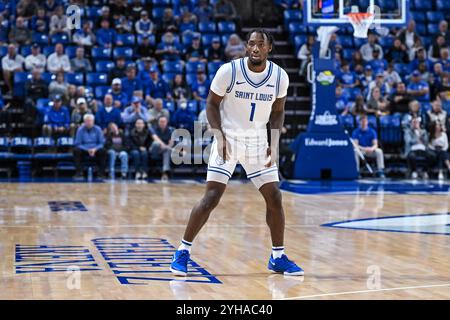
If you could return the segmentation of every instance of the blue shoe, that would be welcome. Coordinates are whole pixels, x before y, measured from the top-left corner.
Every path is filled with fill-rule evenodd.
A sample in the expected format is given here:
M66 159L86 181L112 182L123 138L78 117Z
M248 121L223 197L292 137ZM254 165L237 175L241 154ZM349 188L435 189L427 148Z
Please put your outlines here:
M170 268L170 271L176 275L181 276L186 276L188 271L187 266L188 261L190 257L190 254L188 250L177 250L174 255L172 261Z
M273 259L272 254L269 260L268 267L269 270L276 273L283 273L284 275L297 276L303 276L304 274L304 270L298 266L292 261L289 260L287 256L284 253L281 258L277 258Z

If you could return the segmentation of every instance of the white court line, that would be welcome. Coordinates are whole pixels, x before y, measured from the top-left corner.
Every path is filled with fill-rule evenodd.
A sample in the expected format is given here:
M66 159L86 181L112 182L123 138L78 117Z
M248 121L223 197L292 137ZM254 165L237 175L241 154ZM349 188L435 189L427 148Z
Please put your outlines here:
M278 300L290 300L303 299L319 297L331 296L346 295L350 294L367 293L371 293L387 291L405 290L412 289L419 289L426 288L443 287L450 286L450 283L446 283L448 284L428 285L419 286L401 287L378 289L366 290L356 291L338 292L322 294L313 295L301 296L285 298L277 299Z
M4 225L0 224L0 228L54 228L108 228L115 228L119 227L130 228L143 228L141 227L150 228L155 228L162 227L171 228L186 227L185 224L176 225L172 224L167 224L157 225L153 224L149 225L91 225L76 225L72 226L68 225ZM216 225L210 224L205 227L214 227L235 228L233 227L242 228L267 228L267 224L255 225L249 225L245 224L241 225L223 225L225 224ZM303 228L320 227L320 225L289 225L285 228Z

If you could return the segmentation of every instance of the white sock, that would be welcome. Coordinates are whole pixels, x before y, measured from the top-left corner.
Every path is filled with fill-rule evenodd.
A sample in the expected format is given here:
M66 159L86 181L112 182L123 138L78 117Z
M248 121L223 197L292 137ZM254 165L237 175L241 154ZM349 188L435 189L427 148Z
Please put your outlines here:
M187 241L183 239L181 242L180 246L179 246L178 250L188 250L189 254L191 251L191 249L192 243Z
M284 246L280 246L282 247L272 247L272 256L274 259L279 258L281 258L284 253Z

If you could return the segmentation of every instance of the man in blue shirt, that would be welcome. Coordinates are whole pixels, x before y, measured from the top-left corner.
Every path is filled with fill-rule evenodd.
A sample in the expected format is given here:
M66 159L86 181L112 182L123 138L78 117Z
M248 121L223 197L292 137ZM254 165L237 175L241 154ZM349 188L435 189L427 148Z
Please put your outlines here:
M127 107L121 114L122 120L125 125L126 130L127 130L131 129L134 125L136 121L136 120L141 119L145 122L148 122L149 118L148 111L146 107L142 106L140 97L134 96L133 97L131 106Z
M162 64L167 61L176 61L180 60L180 57L181 49L179 45L175 43L175 39L173 33L169 32L168 32L163 35L161 44L159 43L155 52L156 56L161 57L161 62Z
M110 23L107 19L103 19L101 22L101 28L96 32L97 44L103 47L105 47L110 48L115 41L116 37L116 33L114 29L110 28Z
M417 70L415 70L412 75L411 79L407 87L407 92L415 99L421 102L430 102L430 98L429 91L430 91L428 83L420 79L421 73Z
M103 105L99 109L96 114L96 122L99 127L104 131L110 123L114 123L120 127L122 123L121 115L121 111L120 107L115 107L113 103L113 98L111 94L106 94L104 98Z
M350 66L345 60L342 64L342 71L339 76L339 81L340 85L344 88L353 88L357 86L359 86L359 81L356 75L357 74L350 70Z
M376 158L378 173L379 178L385 178L384 171L384 158L383 151L378 147L378 143L377 134L375 130L369 127L368 123L368 119L366 115L360 115L360 127L354 130L352 134L352 139L355 143L355 148L358 148L360 150L355 150L355 155L357 166L358 172L360 168L360 153L369 158Z
M123 110L129 102L129 100L126 94L122 90L122 83L121 79L117 78L114 78L112 82L111 88L108 90L108 94L111 94L113 101L114 106Z
M131 101L131 99L136 90L142 92L143 90L143 85L137 76L137 74L136 65L132 64L130 64L127 68L127 73L126 71L127 76L121 80L122 91L126 94L128 101Z
M196 116L192 111L187 108L187 102L185 101L180 101L178 104L178 108L174 113L171 122L172 126L173 126L178 129L185 129L191 132L192 134L194 131L194 121L196 120Z
M191 87L193 94L194 98L199 101L205 101L207 97L209 92L210 84L209 80L207 80L203 67L199 64L197 71L197 76Z
M150 69L150 75L151 81L148 83L146 91L146 98L147 102L153 105L154 104L154 100L159 98L162 99L172 99L169 86L164 80L159 78L159 74L157 68L153 66Z
M87 157L95 160L99 168L98 175L102 180L105 176L106 152L104 148L105 139L102 131L99 126L94 125L94 121L95 117L91 114L86 114L84 117L84 124L78 128L74 143L74 148L73 152L76 171L75 179L83 178L82 163L82 159Z
M388 69L387 68L388 64L386 60L381 58L380 57L380 52L379 48L375 47L372 53L373 59L367 63L372 67L372 68L375 73L383 72Z
M69 134L70 118L68 109L64 106L62 106L62 97L59 95L55 95L53 99L53 106L45 115L44 119L43 134L47 136L54 136L52 135L63 136Z

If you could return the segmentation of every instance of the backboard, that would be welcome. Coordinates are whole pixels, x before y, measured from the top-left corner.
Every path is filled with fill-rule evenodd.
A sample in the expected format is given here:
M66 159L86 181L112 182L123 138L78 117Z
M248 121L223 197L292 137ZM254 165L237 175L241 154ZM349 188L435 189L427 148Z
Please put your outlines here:
M346 14L353 12L368 12L374 14L373 26L403 26L408 22L409 14L409 0L304 0L304 15L306 24L320 26L338 26L350 23Z

